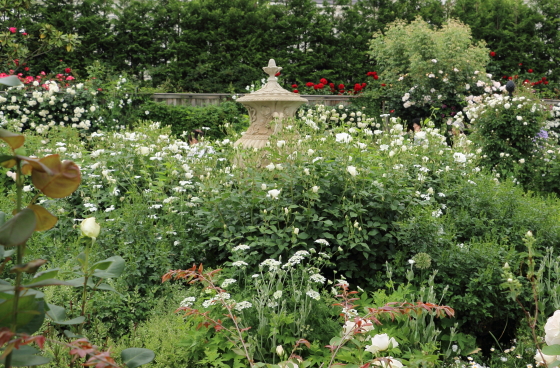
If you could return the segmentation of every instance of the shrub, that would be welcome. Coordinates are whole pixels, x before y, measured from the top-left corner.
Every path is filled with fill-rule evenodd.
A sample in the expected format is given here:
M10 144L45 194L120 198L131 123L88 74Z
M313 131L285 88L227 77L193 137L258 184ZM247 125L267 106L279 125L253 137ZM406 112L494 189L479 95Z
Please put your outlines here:
M149 112L148 118L153 121L158 121L170 126L172 134L184 137L194 129L204 129L208 128L205 133L205 139L222 139L226 137L227 130L227 126L231 125L235 130L239 131L248 127L248 118L243 115L247 113L242 105L234 102L223 102L218 105L210 105L202 107L181 106L169 105L160 102L148 101L142 105L141 109Z
M370 54L378 64L380 85L372 86L371 98L387 101L390 110L394 109L397 115L406 120L418 117L426 118L431 115L431 108L439 109L442 105L454 107L456 112L463 103L463 96L469 94L470 84L475 85L478 79L486 82L485 67L489 57L484 42L473 43L469 27L456 20L451 19L438 30L418 17L410 25L400 20L390 24L384 33L376 32L370 43ZM439 122L447 116L437 116Z

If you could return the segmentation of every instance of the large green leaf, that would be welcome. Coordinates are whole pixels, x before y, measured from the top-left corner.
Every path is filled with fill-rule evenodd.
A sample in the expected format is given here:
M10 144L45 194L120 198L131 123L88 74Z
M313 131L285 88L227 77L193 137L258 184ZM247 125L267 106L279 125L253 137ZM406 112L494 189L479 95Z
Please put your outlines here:
M543 354L552 356L556 355L560 355L560 345L556 344L554 345L546 346L542 348L542 350Z
M140 366L151 362L155 358L155 354L152 350L141 348L129 348L121 351L121 357L125 365L129 368L135 368Z
M0 245L7 247L17 246L24 243L28 239L30 238L34 231L36 226L36 216L32 210L26 208L18 213L0 227Z
M124 270L125 266L125 261L122 257L118 256L114 256L102 261L98 262L92 265L91 269L95 270L93 274L94 276L102 278L117 278L121 275Z
M17 76L13 75L11 76L0 78L0 84L1 84L12 87L23 85L23 84L19 79Z
M23 333L32 334L39 330L45 317L44 307L44 303L43 299L36 298L36 294L32 294L28 295L21 295L18 301L17 318L17 333ZM0 303L0 327L11 327L14 312L13 305L14 304L13 295L2 293L2 295L5 299Z
M66 312L65 308L51 304L47 303L48 310L46 313L47 317L53 320L54 323L62 325L71 325L83 323L86 317L82 316L67 320Z
M40 351L28 345L24 345L17 349L12 350L12 366L17 367L37 366L42 365L49 363L52 359L42 356L34 355ZM0 358L0 363L4 364L6 358Z

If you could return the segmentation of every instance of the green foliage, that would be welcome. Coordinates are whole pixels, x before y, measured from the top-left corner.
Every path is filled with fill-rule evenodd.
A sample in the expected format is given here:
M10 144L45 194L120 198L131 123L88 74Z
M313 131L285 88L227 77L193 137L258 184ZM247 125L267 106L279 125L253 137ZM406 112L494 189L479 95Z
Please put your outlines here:
M473 37L478 40L485 40L489 49L495 53L486 69L498 78L510 76L519 76L519 82L527 78L532 82L540 80L543 76L552 79L557 79L558 71L555 66L549 59L554 58L558 51L558 5L547 0L539 1L529 4L525 2L516 0L501 0L497 1L477 0L458 0L452 10L451 15L460 19L472 29Z
M38 3L32 0L24 0L15 2L2 2L0 5L0 16L2 20L1 26L4 31L0 33L0 62L4 68L8 68L17 70L26 65L30 60L51 52L56 49L63 49L67 52L71 51L81 44L80 37L77 33L73 33L61 31L51 24L47 23L39 23L35 20L31 20L32 16L32 10Z
M394 110L399 117L408 120L418 117L425 118L431 115L430 107L439 108L440 105L454 106L457 111L461 106L475 74L482 74L476 78L486 79L483 72L489 56L483 42L473 43L469 27L456 20L450 19L439 29L418 18L409 24L403 21L398 21L389 25L384 33L377 32L370 43L370 54L377 64L379 71L379 79L385 86L375 85L373 91L369 92L372 98L386 101L390 109Z
M177 105L169 105L165 103L151 101L147 101L139 108L150 113L146 117L153 121L160 121L171 127L172 134L178 137L180 136L186 139L186 135L197 129L203 129L205 139L221 139L225 138L229 127L237 131L242 131L248 127L248 117L245 109L242 105L234 102L228 101L223 102L218 105L209 105L201 107L197 107Z
M482 150L482 159L481 164L489 170L493 170L502 175L514 174L519 181L525 185L532 180L537 169L534 165L543 139L539 135L549 114L546 108L531 95L521 93L514 97L504 96L483 96L483 100L478 104L470 105L465 112L474 129L473 139L477 141Z

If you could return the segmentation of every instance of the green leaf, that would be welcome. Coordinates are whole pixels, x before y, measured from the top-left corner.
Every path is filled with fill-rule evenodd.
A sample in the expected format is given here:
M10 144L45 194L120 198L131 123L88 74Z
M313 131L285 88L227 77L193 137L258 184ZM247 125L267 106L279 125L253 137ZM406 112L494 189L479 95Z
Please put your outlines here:
M43 365L49 363L51 359L43 356L39 356L35 355L40 351L28 345L24 345L17 349L12 350L12 361L11 365L15 367L19 367L36 366ZM5 364L5 358L0 358L0 364Z
M134 368L151 362L155 358L155 354L152 350L141 348L129 348L121 351L121 357L125 365L129 368Z
M34 232L36 225L36 216L32 210L26 208L18 213L0 227L0 245L7 247L16 246L22 244L29 239Z
M56 279L51 278L49 279L42 280L38 281L33 281L34 282L27 284L22 285L27 288L32 288L59 285L74 286L68 282Z
M23 85L23 84L19 79L17 76L13 75L14 76L11 76L0 78L0 84L1 84L12 87Z
M44 307L44 300L36 298L36 294L22 295L18 300L17 319L17 326L16 331L19 333L23 333L32 334L39 330L43 322L45 316ZM0 302L0 327L11 327L14 312L13 305L13 295L2 293L2 296L7 298Z
M125 266L125 261L122 257L118 256L114 256L102 261L98 262L92 265L91 269L95 270L93 274L94 276L102 278L117 278L121 275L124 270Z
M46 313L47 317L49 317L54 323L62 325L71 325L83 323L85 316L80 316L70 320L66 320L67 317L65 308L51 304L47 303L49 309Z
M560 355L560 345L556 344L554 345L546 346L542 348L542 350L543 354L548 355L552 355L550 356L556 355Z
M56 268L54 269L50 269L37 273L33 278L33 282L43 281L44 280L53 278L57 276L59 269L60 268Z

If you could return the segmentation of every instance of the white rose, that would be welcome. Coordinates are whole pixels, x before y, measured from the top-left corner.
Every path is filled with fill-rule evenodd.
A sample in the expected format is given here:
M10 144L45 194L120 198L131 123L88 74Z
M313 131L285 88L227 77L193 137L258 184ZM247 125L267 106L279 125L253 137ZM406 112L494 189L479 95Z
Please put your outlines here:
M265 167L270 171L273 171L275 169L275 165L272 163L271 163Z
M372 353L372 354L376 354L377 352L386 350L390 347L393 348L399 345L397 341L394 338L390 337L386 334L377 334L371 338L371 345L366 346L365 350Z
M276 352L278 356L282 356L284 354L284 350L282 346L283 345L278 345L276 348Z
M269 196L274 199L278 199L279 193L280 195L281 190L273 189L274 190L269 190L268 193Z
M466 162L466 155L462 154L463 153L456 152L453 156L455 161L459 163L463 163Z
M385 360L381 361L376 361L375 360L374 365L383 367L384 368L402 368L404 367L402 363L398 360L394 358L389 356L390 357L387 357L390 361L388 364Z
M556 310L552 316L548 319L545 325L545 334L546 332L545 339L547 345L551 345L560 344L560 310Z
M317 186L313 186L312 189L313 193L317 193L320 188Z
M337 143L338 142L345 143L350 143L348 142L352 141L352 137L347 133L339 133L335 135Z
M82 221L80 228L83 236L89 237L94 239L97 238L100 232L100 226L96 221L96 220L93 216Z
M537 364L540 365L545 365L545 362L547 366L557 360L557 356L553 356L542 354L542 356L541 357L541 353L537 348L534 358ZM544 361L543 363L543 359L544 357Z
M358 174L356 167L352 166L348 166L347 169L348 173L350 173L350 175L355 176Z

